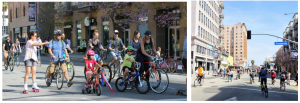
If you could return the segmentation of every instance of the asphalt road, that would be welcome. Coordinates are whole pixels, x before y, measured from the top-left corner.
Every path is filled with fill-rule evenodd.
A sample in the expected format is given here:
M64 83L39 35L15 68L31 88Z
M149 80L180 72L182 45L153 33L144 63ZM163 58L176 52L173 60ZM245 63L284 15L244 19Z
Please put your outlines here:
M286 85L286 87L285 91L281 90L280 89L279 80L278 78L274 85L271 84L271 78L268 78L267 82L267 86L269 91L269 95L268 98L262 95L262 94L261 90L259 86L258 77L255 77L255 84L250 84L250 78L248 73L242 75L240 79L236 80L235 76L232 82L227 82L229 81L222 78L224 77L218 77L208 78L204 80L204 85L200 87L201 86L194 87L194 84L195 76L192 76L191 83L192 83L191 92L192 90L191 96L191 100L194 101L298 101L298 88L292 85L296 85L296 83L295 82L291 80L291 85Z
M46 69L49 64L49 57L45 56L42 56L42 66L37 68L37 75L36 79L37 84L40 88L40 92L38 93L31 92L32 81L31 78L31 73L28 82L29 94L22 94L24 83L25 67L23 62L21 62L19 67L15 67L14 71L5 70L3 60L2 63L2 78L3 76L2 83L2 100L5 101L145 101L143 100L150 101L187 101L187 95L175 95L175 89L186 89L186 74L176 73L172 74L168 73L169 81L169 87L164 93L160 94L155 93L150 90L147 94L139 94L136 89L131 90L127 90L124 92L118 92L115 86L115 82L117 78L112 79L110 84L112 87L115 94L112 94L109 88L102 86L102 94L99 96L92 92L91 94L82 94L82 89L84 89L85 78L83 73L84 69L84 63L81 61L72 61L75 67L75 76L73 80L74 84L70 87L67 87L65 80L62 90L58 90L55 83L54 83L49 87L46 86L45 78L45 73ZM24 58L24 54L21 54L21 60L25 59Z

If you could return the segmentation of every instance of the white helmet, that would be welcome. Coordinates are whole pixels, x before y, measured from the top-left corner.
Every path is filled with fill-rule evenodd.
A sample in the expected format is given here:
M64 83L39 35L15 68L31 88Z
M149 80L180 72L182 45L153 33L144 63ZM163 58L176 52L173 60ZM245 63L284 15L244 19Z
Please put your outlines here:
M54 31L54 35L60 34L59 35L64 33L60 32L62 31L58 29Z

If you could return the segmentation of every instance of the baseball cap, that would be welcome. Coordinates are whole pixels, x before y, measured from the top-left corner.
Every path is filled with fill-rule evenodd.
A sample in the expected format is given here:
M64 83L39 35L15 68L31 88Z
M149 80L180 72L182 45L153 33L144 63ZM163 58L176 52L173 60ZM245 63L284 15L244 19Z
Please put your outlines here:
M119 31L117 30L114 31L115 34L119 34Z
M148 36L151 36L151 31L149 30L147 30L144 34Z

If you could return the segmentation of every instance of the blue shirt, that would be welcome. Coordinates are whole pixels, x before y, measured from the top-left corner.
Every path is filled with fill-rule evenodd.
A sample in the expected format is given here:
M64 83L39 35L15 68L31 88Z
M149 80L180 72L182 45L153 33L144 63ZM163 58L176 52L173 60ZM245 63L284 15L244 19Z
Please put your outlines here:
M141 42L139 38L138 41L139 42L135 42L132 38L130 41L130 46L134 47L133 48L138 50L140 47L140 42ZM132 55L136 55L136 51L133 51Z
M124 45L124 43L123 45L122 39L119 38L118 36L118 38L119 39L116 39L113 37L113 38L109 40L109 44L108 47L110 47L115 50L116 54L119 50L118 50L119 43L121 48L123 48ZM120 39L120 44L119 42L119 40L117 40ZM112 43L113 40L113 45Z
M51 50L53 54L56 58L57 59L54 59L51 57L50 61L56 63L58 62L58 58L63 58L64 53L64 49L68 48L67 47L65 43L60 41L56 41L54 40L52 45L52 40L50 40L48 48L51 48ZM64 60L60 60L60 62L64 62Z
M260 73L260 77L263 78L267 78L267 74L268 74L266 70L261 70ZM262 74L265 74L263 77Z
M187 37L185 35L185 38L183 50L182 57L185 59L187 59Z

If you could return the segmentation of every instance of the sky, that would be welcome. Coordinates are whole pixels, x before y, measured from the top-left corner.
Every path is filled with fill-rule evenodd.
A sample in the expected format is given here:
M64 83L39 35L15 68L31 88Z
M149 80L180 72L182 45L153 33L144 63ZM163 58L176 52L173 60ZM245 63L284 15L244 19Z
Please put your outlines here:
M293 19L294 14L284 15L286 13L294 13L298 12L298 1L223 1L224 7L223 12L224 16L223 23L225 25L233 25L239 23L245 23L247 30L251 30L252 34L270 34L278 36L283 38L283 33L288 25ZM250 40L247 40L247 55L248 61L254 60L256 65L262 65L265 60L267 56L276 56L276 53L281 46L279 45L274 45L274 42L282 42L282 39L278 39L274 37L270 36L260 35L252 35ZM250 65L252 63L247 63Z

